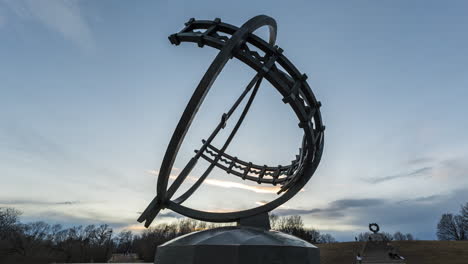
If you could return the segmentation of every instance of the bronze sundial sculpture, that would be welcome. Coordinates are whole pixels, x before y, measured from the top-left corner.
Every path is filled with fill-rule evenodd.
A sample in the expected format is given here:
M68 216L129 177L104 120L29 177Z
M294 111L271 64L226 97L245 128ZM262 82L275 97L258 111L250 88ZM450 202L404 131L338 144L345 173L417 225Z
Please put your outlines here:
M209 46L220 51L204 75L194 92L182 115L170 141L161 165L157 182L157 195L137 220L148 227L162 209L167 208L188 217L209 222L237 222L241 225L269 229L268 212L286 202L302 189L314 173L320 161L324 143L324 129L320 112L320 106L306 80L307 76L299 71L283 54L283 50L275 45L277 30L276 20L268 16L260 15L249 20L239 28L223 22L218 18L213 21L190 19L180 32L169 36L170 43L177 45L186 42L197 43L199 47ZM242 123L256 95L261 83L264 79L272 84L283 97L283 102L290 106L298 119L298 124L304 133L301 147L298 154L291 163L276 166L258 165L226 153L228 147ZM170 174L179 149L189 128L191 123L209 90L227 62L233 58L238 59L257 72L228 111L222 115L219 123L183 169L171 185L167 188ZM255 208L234 212L221 213L201 211L182 205L198 188L208 176L215 166L242 179L256 182L262 184L279 185L278 198L268 203ZM212 141L225 126L236 109L248 95L248 100L228 138L221 147L212 146ZM173 196L201 158L207 161L211 164L198 180L184 193L174 199ZM269 29L269 40L266 41L252 33L257 29L267 25ZM178 264L176 260L160 256L158 263L172 262ZM249 44L260 50L264 55L252 50ZM204 263L193 261L183 261L179 263ZM287 262L291 263L318 263L316 262ZM268 263L266 262L248 262L252 263Z

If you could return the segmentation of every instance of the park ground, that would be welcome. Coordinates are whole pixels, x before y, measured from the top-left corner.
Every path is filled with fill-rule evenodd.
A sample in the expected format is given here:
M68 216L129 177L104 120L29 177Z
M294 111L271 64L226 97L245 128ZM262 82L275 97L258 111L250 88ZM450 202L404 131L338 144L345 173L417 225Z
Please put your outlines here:
M468 264L468 241L393 241L392 243L399 251L400 255L405 256L407 264ZM320 244L316 245L320 248L321 260L321 264L334 264L353 263L354 260L357 253L362 247L364 242L344 242L340 243Z

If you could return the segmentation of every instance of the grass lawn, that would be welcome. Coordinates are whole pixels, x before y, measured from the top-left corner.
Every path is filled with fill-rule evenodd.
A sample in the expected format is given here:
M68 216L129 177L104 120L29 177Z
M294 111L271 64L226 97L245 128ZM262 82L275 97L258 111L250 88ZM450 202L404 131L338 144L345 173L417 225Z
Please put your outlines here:
M399 249L399 253L406 258L406 264L468 264L468 241L393 241L392 244ZM321 260L321 264L349 264L354 263L355 257L357 253L363 246L363 242L343 242L345 243L322 244L316 245L320 248Z

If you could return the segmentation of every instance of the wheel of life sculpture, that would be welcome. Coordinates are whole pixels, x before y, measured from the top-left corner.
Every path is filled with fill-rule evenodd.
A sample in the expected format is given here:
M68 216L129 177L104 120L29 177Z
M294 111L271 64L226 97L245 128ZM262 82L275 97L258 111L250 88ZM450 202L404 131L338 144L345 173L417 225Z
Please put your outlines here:
M375 234L379 232L380 229L378 224L376 223L370 223L369 226L369 230Z
M314 173L320 161L323 150L324 132L320 111L321 104L316 99L306 80L307 76L301 73L282 53L282 49L275 45L277 30L276 20L268 16L260 15L249 20L239 28L223 22L218 18L213 21L190 19L180 32L169 36L170 42L176 46L184 42L196 43L200 47L208 46L220 50L199 83L185 109L173 134L162 162L157 181L157 194L139 218L139 223L144 221L147 228L161 210L167 208L187 217L210 222L232 222L267 213L284 203L300 191ZM227 153L227 148L241 125L252 104L263 79L269 81L283 97L283 102L290 106L298 119L298 125L304 132L302 143L298 153L291 163L275 166L255 164ZM227 62L233 58L238 59L257 72L227 113L222 114L220 122L202 144L168 189L168 179L178 152L191 123L209 90ZM183 203L192 195L208 176L215 166L242 179L262 184L279 185L278 197L273 201L255 208L234 212L217 213L197 210L184 206ZM230 117L248 94L248 100L227 140L221 147L215 147L211 143L220 130L224 128ZM201 157L211 164L198 180L182 195L173 199L175 193ZM269 38L268 42L252 33L257 29L265 26L269 27ZM252 50L249 44L262 51L264 55Z

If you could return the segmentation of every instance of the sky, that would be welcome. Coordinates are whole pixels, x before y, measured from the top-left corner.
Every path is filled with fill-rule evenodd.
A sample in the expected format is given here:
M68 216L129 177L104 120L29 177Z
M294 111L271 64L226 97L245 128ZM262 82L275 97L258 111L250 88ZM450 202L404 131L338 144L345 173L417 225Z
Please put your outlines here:
M300 214L306 225L334 235L340 241L353 240L358 233L367 231L369 223L378 222L382 231L411 233L420 239L435 239L436 225L442 213L456 213L462 204L468 202L468 104L468 34L468 3L464 1L395 0L391 1L139 1L60 1L0 0L0 207L13 207L22 210L22 221L44 221L68 225L107 223L119 229L142 230L143 225L135 221L155 195L157 173L169 140L190 96L218 51L209 47L200 49L192 42L173 47L166 37L181 30L188 18L207 19L221 18L225 22L239 26L252 17L261 14L272 16L278 23L277 43L300 71L307 74L309 84L322 106L322 117L326 126L324 154L318 169L302 192L272 213L284 216ZM302 133L292 112L272 86L264 82L242 127L227 152L258 164L288 164L300 148ZM230 60L208 94L180 150L172 175L177 174L212 130L255 73L240 61ZM203 186L186 202L187 206L208 211L229 211L254 207L276 197L274 188L242 180L215 169ZM180 191L190 186L208 164L200 162ZM181 217L165 209L154 224ZM220 147L228 132L224 132L213 144ZM256 34L266 39L267 30L259 29ZM229 122L226 131L235 123Z

